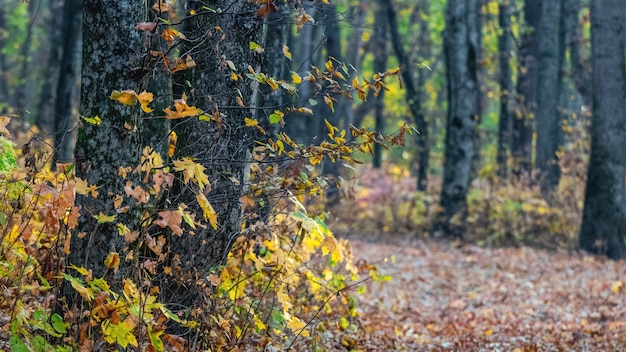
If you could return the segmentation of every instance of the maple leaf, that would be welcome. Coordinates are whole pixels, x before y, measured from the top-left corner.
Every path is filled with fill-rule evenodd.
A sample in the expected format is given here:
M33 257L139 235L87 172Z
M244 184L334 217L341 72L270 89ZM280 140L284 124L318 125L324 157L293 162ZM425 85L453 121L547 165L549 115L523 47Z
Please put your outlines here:
M183 231L181 227L182 221L182 214L178 211L164 210L166 211L157 212L160 218L152 222L162 228L169 227L173 233L182 237Z
M119 91L115 90L111 92L110 98L111 100L115 100L119 102L124 105L131 106L137 103L137 93L133 90L129 90Z
M195 116L200 114L200 112L197 108L192 106L188 106L186 102L186 95L183 94L182 99L175 100L174 105L174 111L169 107L163 110L166 114L168 119L172 120L173 119L179 119L185 117Z
M141 105L142 110L147 113L149 113L153 111L153 109L149 108L147 105L153 101L153 93L151 93L143 91L143 92L137 95L137 99Z
M174 160L174 171L183 171L184 182L187 183L192 179L199 185L200 190L204 190L204 186L209 185L209 180L207 175L205 173L205 167L202 165L193 161L190 157L185 157L181 160Z
M196 197L198 203L203 211L203 215L205 219L209 221L214 230L217 230L217 214L213 207L203 193L199 193Z
M106 268L113 269L115 274L118 272L120 261L119 253L115 252L110 252L105 259L104 264Z

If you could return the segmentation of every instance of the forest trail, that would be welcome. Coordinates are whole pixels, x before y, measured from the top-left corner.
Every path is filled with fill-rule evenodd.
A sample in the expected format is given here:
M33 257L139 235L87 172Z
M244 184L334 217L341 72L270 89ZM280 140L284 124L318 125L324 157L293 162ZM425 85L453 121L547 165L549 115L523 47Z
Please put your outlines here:
M355 341L344 341L344 346L352 344L370 351L567 351L626 351L626 262L618 262L577 254L557 253L527 248L510 248L490 249L473 246L419 241L385 240L385 244L364 239L351 239L351 246L356 260L363 259L370 263L378 263L381 273L394 276L392 281L382 283L368 282L365 293L358 296L361 319L359 332L354 335Z

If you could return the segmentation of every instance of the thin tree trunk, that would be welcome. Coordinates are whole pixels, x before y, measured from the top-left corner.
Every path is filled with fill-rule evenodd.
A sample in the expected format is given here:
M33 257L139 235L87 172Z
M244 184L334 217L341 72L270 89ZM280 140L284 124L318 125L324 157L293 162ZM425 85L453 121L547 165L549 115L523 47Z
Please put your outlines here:
M525 0L524 5L524 17L525 27L523 30L521 46L519 50L519 65L517 85L517 107L513 123L511 154L513 159L513 166L516 177L525 176L529 177L532 169L532 142L534 126L534 113L536 106L537 93L536 88L538 67L537 60L537 29L539 24L541 7L541 0Z
M50 48L48 60L44 73L44 82L41 90L40 99L38 105L36 123L40 131L45 134L50 134L54 133L54 109L60 70L60 65L63 53L63 26L64 0L50 0L49 4L49 8L51 19L48 27L50 31L49 44Z
M388 5L385 1L381 1L376 4L374 27L374 34L372 38L372 51L374 58L373 68L375 73L381 73L386 71L387 67L387 58L388 54L387 45L387 25L388 19L386 15L388 9ZM384 133L385 124L384 117L384 90L380 90L376 99L374 107L375 115L375 130L379 133ZM376 169L382 167L382 146L379 144L374 144L372 166Z
M592 0L591 5L591 21L593 114L591 132L591 151L581 230L579 240L580 248L593 252L605 254L614 259L626 258L626 201L624 197L626 190L624 181L626 177L626 134L626 69L624 37L626 33L626 3L621 0Z
M501 178L506 178L508 174L508 151L511 144L511 131L512 123L510 111L510 97L513 93L514 87L510 63L510 55L513 48L513 40L511 31L511 20L510 3L504 2L499 5L499 24L501 32L498 39L498 46L500 75L499 79L500 83L500 111L498 133L498 146L497 155L498 173Z
M54 162L71 162L73 149L76 137L75 127L78 120L78 109L80 93L81 75L80 71L82 52L82 19L83 0L65 0L63 20L63 54L61 64L61 69L57 87L54 114Z
M440 203L444 210L443 217L435 226L435 230L443 230L445 235L453 237L462 238L464 233L467 214L467 193L470 183L475 150L475 133L478 116L480 112L480 94L477 78L477 57L479 50L479 32L476 0L463 0L448 3L445 11L446 27L443 34L446 60L446 71L449 102L446 133L443 183Z
M6 39L4 35L0 35L0 113L6 113L8 106L8 89L7 76L8 70L6 56L3 51L6 45ZM5 2L10 0L0 0L0 33L8 33L6 26L7 23L6 18L6 6Z
M582 27L579 20L579 16L581 9L581 0L563 0L563 6L565 29L567 34L566 45L570 54L570 72L569 76L572 80L577 90L582 97L584 104L590 107L592 103L591 100L591 74L589 64L583 57L582 52L583 43L584 39L582 33Z
M353 28L353 32L347 44L346 57L350 66L348 80L351 81L355 75L361 74L362 55L360 54L362 47L362 36L364 28L366 13L366 9L363 7L367 6L369 0L364 0L352 5L349 11L354 16ZM338 111L339 116L344 116L344 130L349 131L351 125L355 125L355 117L354 100L348 99L344 99ZM350 134L347 135L348 139L352 137Z
M537 122L536 167L539 173L541 187L543 194L550 194L558 184L560 176L560 170L556 153L559 147L562 133L561 124L561 116L558 111L559 96L561 75L560 64L561 55L560 51L562 47L560 42L561 34L560 28L561 0L542 2L541 19L538 31L538 65L537 90L537 108L535 114Z
M386 16L390 27L389 29L394 50L400 64L401 76L406 90L405 97L411 113L420 133L418 143L418 147L416 152L419 156L418 189L425 190L428 164L428 149L427 145L428 137L428 127L421 109L420 100L420 94L414 83L412 71L413 66L409 63L409 58L403 47L399 32L397 21L397 17L392 5L391 0L381 0L386 9ZM421 36L429 34L420 32Z
M423 110L423 103L427 101L426 85L428 80L432 75L431 68L422 67L420 66L417 72L417 82L418 98L421 114L413 116L419 132L420 133L417 139L417 191L426 191L428 184L428 171L430 163L430 122ZM425 0L420 1L420 8L416 8L417 11L421 11L419 23L419 31L418 38L419 48L418 53L421 57L421 60L431 61L432 57L432 42L430 36L431 29L429 20L430 14L429 3Z
M30 68L32 39L34 35L34 22L37 15L39 2L33 1L28 2L28 12L29 20L26 32L26 37L20 48L20 56L22 63L19 74L20 82L15 92L16 96L15 100L16 104L16 114L25 121L30 120L26 116L26 106L28 98L28 87L31 80Z

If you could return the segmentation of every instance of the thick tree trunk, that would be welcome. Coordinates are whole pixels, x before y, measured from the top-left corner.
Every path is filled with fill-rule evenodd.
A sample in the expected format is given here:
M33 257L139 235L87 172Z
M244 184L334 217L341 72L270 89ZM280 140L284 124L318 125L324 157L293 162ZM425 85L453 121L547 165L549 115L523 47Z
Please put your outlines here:
M50 22L48 27L50 31L49 42L50 49L48 59L44 73L44 81L41 90L37 111L36 123L40 131L45 134L50 134L54 133L54 109L60 69L60 64L63 52L63 24L64 0L50 0L49 5L50 17Z
M262 43L263 20L256 15L256 5L244 0L231 1L224 0L211 2L211 9L220 9L213 13L202 9L203 2L189 1L187 8L194 9L199 14L190 18L185 35L189 44L187 53L195 59L196 65L186 77L192 89L188 92L189 102L216 118L217 121L200 121L196 116L179 120L173 127L178 135L178 146L175 157L192 157L204 166L211 185L210 190L203 191L217 214L218 224L215 230L207 222L205 228L198 228L194 235L172 236L171 252L179 256L179 264L183 272L204 277L209 270L217 268L226 259L229 249L241 232L242 210L240 198L246 191L249 176L250 150L254 144L254 128L244 126L244 117L255 117L259 96L259 87L244 76L249 67L260 73L261 55L249 49L249 42ZM184 203L194 212L201 215L202 211L196 201L196 196L200 191L195 185L180 185L180 194L174 192L171 201L174 205ZM231 60L238 73L242 73L243 79L232 80L232 70L223 60ZM244 107L239 106L237 99L240 91ZM203 222L200 215L195 219Z
M511 154L513 158L513 165L514 171L517 176L530 176L532 165L532 142L534 126L534 113L536 106L537 95L536 88L538 67L537 60L537 43L538 37L537 33L541 12L541 0L525 0L524 5L524 17L525 27L523 31L521 46L519 50L519 65L517 85L517 108L513 123Z
M593 114L591 132L591 153L588 174L582 225L579 242L580 248L593 252L605 254L614 259L626 258L626 189L624 181L626 177L626 105L626 78L625 45L624 38L626 34L626 3L621 0L592 0L591 5L592 76L593 92Z
M560 65L561 55L560 51L562 47L560 42L561 36L560 26L561 0L543 1L541 7L541 19L538 30L538 65L537 90L537 108L535 113L537 126L536 159L536 168L539 172L541 188L544 194L549 194L558 184L560 176L560 170L556 153L559 149L562 134L561 119L558 109L561 74Z
M479 49L479 28L477 24L477 12L476 0L462 0L448 3L445 10L446 26L443 34L446 62L448 95L449 99L445 147L445 157L443 183L441 197L441 205L444 210L444 218L437 225L437 229L443 230L446 236L463 237L467 212L467 206L466 201L468 188L471 180L471 168L475 150L475 130L480 110L480 94L477 79L477 56Z
M139 84L133 77L134 68L141 64L141 54L145 52L145 43L140 32L133 27L146 19L146 9L143 3L115 0L86 0L84 4L83 53L80 115L91 118L98 116L102 122L98 125L82 121L75 150L76 175L91 185L98 185L98 198L77 195L77 202L82 208L79 226L71 241L71 253L68 257L68 263L92 269L94 277L103 276L106 271L104 260L110 252L120 252L129 245L117 234L116 223L99 224L93 217L99 214L110 216L115 215L114 196L124 194L124 184L118 175L118 167L134 167L139 165L141 152L138 134L126 128L123 124L140 125L138 107L129 107L109 99L112 90L139 89ZM131 277L130 264L123 259L117 273L108 272L107 281L117 290L121 287L121 279ZM136 230L141 216L134 211L117 215L116 221ZM71 296L72 289L64 291Z
M73 148L76 136L75 126L78 121L78 109L80 92L81 76L80 72L82 53L82 16L83 0L65 0L63 20L63 54L60 67L61 69L57 87L54 114L54 162L71 162L72 158Z
M513 93L514 86L510 63L511 52L513 48L513 39L511 31L511 16L510 5L507 1L500 4L498 19L501 32L498 38L498 47L500 74L499 80L500 84L500 111L498 131L498 146L497 155L498 173L500 177L506 178L508 173L508 151L511 144L511 131L512 123L510 111L510 98Z

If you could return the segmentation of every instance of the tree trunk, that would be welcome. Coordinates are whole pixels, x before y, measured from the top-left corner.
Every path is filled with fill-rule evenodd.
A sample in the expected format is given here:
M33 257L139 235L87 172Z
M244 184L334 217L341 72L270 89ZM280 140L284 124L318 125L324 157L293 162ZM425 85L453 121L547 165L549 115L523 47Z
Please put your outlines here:
M361 52L363 43L362 38L366 15L367 13L365 7L368 3L369 0L363 0L357 3L353 3L349 10L350 17L354 18L352 35L348 41L346 53L345 57L347 58L349 67L354 68L349 70L350 75L347 80L352 81L353 77L361 73L362 56ZM350 126L355 124L355 117L354 100L348 99L344 99L338 110L339 116L344 116L344 128L346 131L350 131ZM353 137L349 133L346 138L349 140Z
M411 113L420 133L418 143L418 147L416 152L419 156L418 189L424 191L426 186L426 176L428 165L428 150L427 146L428 136L428 129L421 109L420 100L420 94L414 84L412 70L413 67L410 63L409 58L403 47L399 32L396 13L390 0L381 1L386 9L386 15L393 46L400 65L400 72L406 90L405 97ZM420 31L420 35L423 39L423 34L429 35ZM425 43L419 43L421 44L428 45ZM422 31L426 29L422 28Z
M103 276L106 271L104 260L110 252L121 252L127 245L122 237L117 234L116 223L99 224L93 217L99 214L115 216L114 195L124 195L123 185L118 175L118 167L139 166L141 151L138 134L124 127L124 123L134 126L140 125L138 108L126 106L108 98L113 90L139 89L138 81L133 78L134 68L141 64L141 54L145 52L145 43L140 32L133 27L146 19L146 8L132 1L120 0L87 0L84 5L83 52L80 115L91 118L98 116L102 122L98 125L83 121L79 131L75 150L76 174L90 185L98 185L98 198L77 195L77 204L82 207L79 225L71 240L71 253L68 257L68 263L92 269L94 277ZM117 273L108 272L107 280L115 290L121 288L121 279L131 277L130 264L123 259ZM116 222L124 224L133 229L138 229L141 215L134 211L117 215ZM73 289L64 289L65 294L71 297Z
M443 34L446 63L447 88L449 100L445 146L445 157L443 183L440 203L444 211L444 217L436 226L436 230L443 230L445 235L455 237L462 238L464 233L467 214L467 206L466 201L468 188L471 180L471 168L475 150L475 130L480 110L480 96L477 78L477 56L479 49L479 28L477 24L477 12L476 0L448 1L445 12L446 27Z
M187 53L195 59L196 65L188 74L187 79L191 88L188 93L189 102L214 117L218 121L200 121L196 116L178 120L173 127L178 136L178 146L175 157L192 157L204 166L211 186L209 190L203 191L217 214L218 224L215 230L207 222L205 228L198 228L194 235L172 236L171 253L178 255L182 272L204 277L209 270L216 268L224 262L231 246L241 232L242 210L240 199L247 189L250 163L250 151L254 144L254 128L244 126L244 118L249 117L255 118L258 104L259 86L246 78L235 80L231 78L232 70L223 60L231 60L238 73L247 73L249 65L256 72L260 72L261 55L249 49L249 42L262 43L263 21L256 14L256 5L245 0L231 1L222 0L211 2L211 9L220 9L213 13L202 9L203 3L191 0L186 8L193 9L199 14L191 17L185 32L188 44ZM197 186L179 184L180 192L173 193L171 201L174 205L185 203L195 214L203 214L195 198L200 191ZM237 99L240 91L244 107L239 106ZM198 297L192 293L191 300ZM246 17L241 14L255 14ZM203 220L196 216L197 222Z
M591 21L593 114L591 130L591 151L581 231L579 241L580 248L593 252L605 254L614 259L626 258L626 203L626 189L624 181L626 177L626 138L626 70L624 37L626 33L626 3L621 0L592 0L591 5Z
M8 87L7 78L8 70L6 56L3 49L5 48L6 44L6 38L4 35L0 35L0 113L6 113L8 106L7 107L8 98ZM7 23L6 18L6 6L5 2L10 0L0 0L0 33L8 33L6 26Z
M536 168L539 172L541 188L544 194L550 194L558 184L560 176L560 171L556 153L559 147L562 133L561 123L561 116L558 111L559 96L561 75L560 64L561 55L560 51L561 47L560 39L561 35L560 26L561 0L542 2L541 11L541 19L538 30L538 65L537 90L537 108L535 113L537 126L536 159Z
M80 72L82 52L82 16L83 0L65 0L63 20L63 54L60 67L61 69L57 87L54 114L54 158L53 165L57 162L71 162L73 149L76 136L75 126L78 121L78 109L80 92L81 76Z
M372 38L372 52L374 56L374 60L373 67L374 73L385 72L387 68L387 58L388 54L387 45L387 19L386 14L390 5L384 1L376 3L374 27L374 34ZM384 133L385 124L384 117L384 90L381 89L376 98L374 107L375 115L375 130L379 133ZM382 167L382 146L375 143L373 153L372 166L376 169Z
M532 144L534 120L534 113L536 105L537 94L536 89L538 67L537 60L537 29L539 24L541 7L542 0L525 0L524 5L524 17L525 27L523 30L521 45L519 51L519 65L517 85L517 107L513 124L511 153L513 158L513 168L517 176L530 176L532 165Z
M425 88L428 80L432 75L431 68L422 67L420 66L417 72L417 82L418 100L421 114L413 116L419 132L417 139L417 173L417 191L426 191L428 184L428 171L430 163L430 128L429 126L430 120L423 111L423 102L426 102L428 98ZM422 60L430 61L432 58L432 45L430 24L429 20L430 12L428 0L421 0L419 7L414 10L421 12L419 16L419 31L418 38L419 48L418 53Z
M21 67L19 73L20 80L15 92L16 96L15 100L16 104L16 113L18 117L22 118L25 123L31 118L26 116L26 106L29 96L29 84L33 80L30 72L31 52L32 41L34 34L34 23L36 16L37 6L38 2L30 1L28 4L28 11L29 21L26 30L26 37L20 48Z
M581 0L563 0L563 8L566 37L566 45L570 54L570 72L569 76L572 80L577 90L582 97L584 104L589 107L591 106L591 74L589 64L583 56L582 51L583 43L584 39L582 33L582 27L579 20L579 16L581 9Z
M310 23L305 23L301 30L295 37L295 44L291 47L296 48L293 54L294 62L293 71L297 72L301 77L305 76L311 65L317 64L314 59L315 53L320 43L317 39L318 35L316 26ZM311 132L315 130L314 134L317 134L318 129L314 128L322 125L315 122L315 117L309 115L297 113L287 114L286 121L286 127L287 133L292 139L298 143L310 143L313 137ZM313 83L304 81L298 88L298 93L299 99L305 102L310 98L314 90ZM315 17L316 9L310 2L303 3L303 9L310 16Z
M511 144L511 129L512 123L510 111L510 97L513 93L514 86L512 76L510 61L511 52L513 49L513 39L511 31L511 18L510 3L504 2L499 5L499 13L498 18L501 32L498 38L498 46L500 74L499 80L500 84L500 111L498 131L498 146L497 155L498 173L501 178L506 178L508 173L508 151Z
M141 90L146 90L154 95L154 99L149 106L156 112L160 112L171 105L173 99L172 82L172 76L165 67L165 57L160 57L157 59L152 58L148 63L144 57L144 66L149 66L149 72L143 85ZM141 132L141 146L149 146L162 156L167 161L169 149L169 136L171 125L169 119L159 118L153 118L144 120ZM162 24L161 20L167 20L169 12L160 12L151 7L155 4L155 0L147 0L146 5L149 10L149 21L159 23L155 33L148 36L150 40L148 50L160 53L166 53L169 48L167 41L163 37L163 28L168 28ZM160 0L163 4L166 0Z
M50 134L54 133L54 109L56 98L56 89L57 89L60 70L60 64L63 52L63 24L64 0L50 0L49 4L49 8L51 19L49 25L50 34L49 39L49 47L50 47L48 59L44 73L44 81L41 90L37 111L36 123L40 131L45 134Z

